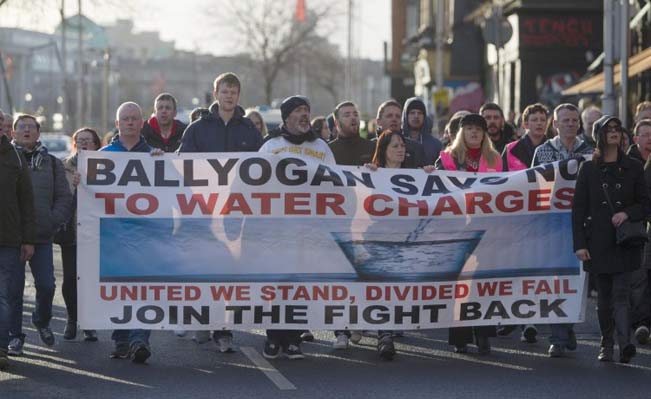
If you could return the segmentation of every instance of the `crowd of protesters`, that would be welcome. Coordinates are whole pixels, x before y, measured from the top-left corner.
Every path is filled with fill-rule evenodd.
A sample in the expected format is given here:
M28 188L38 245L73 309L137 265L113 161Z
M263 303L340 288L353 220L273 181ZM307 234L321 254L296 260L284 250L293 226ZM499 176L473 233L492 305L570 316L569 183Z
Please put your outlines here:
M146 121L140 105L126 101L116 110L115 131L105 136L109 141L102 146L99 134L91 127L81 127L72 135L73 153L62 161L49 154L40 141L40 126L36 117L28 114L8 115L0 112L0 187L4 188L0 203L0 370L9 366L8 356L22 356L25 336L22 331L25 267L28 263L35 282L36 303L31 320L43 343L51 347L56 341L50 326L55 289L53 243L60 244L63 268L62 292L68 317L63 334L64 341L77 338L77 264L85 261L76 257L76 189L81 179L77 171L77 151L145 152L155 156L168 152L257 152L307 157L326 164L366 166L371 171L380 168L421 168L427 173L436 173L436 169L478 173L516 171L548 163L591 156L579 169L572 212L574 253L591 275L591 287L597 291L598 317L602 337L598 360L614 361L615 342L619 351L618 362L629 363L636 352L631 336L641 344L648 343L651 324L651 245L622 245L616 241L616 229L628 222L645 222L651 213L648 188L651 183L651 101L638 104L631 131L615 116L605 115L594 105L581 110L568 102L549 110L544 104L529 104L520 115L520 126L509 125L499 104L485 103L476 114L470 110L453 114L438 140L432 133L432 122L424 102L415 96L402 105L391 99L379 104L372 141L360 136L361 118L356 104L350 101L340 102L330 115L312 118L309 98L296 95L285 99L280 106L282 125L268 132L261 113L239 106L240 81L234 73L220 74L213 83L214 103L207 108L194 109L188 126L176 119L177 100L167 92L155 98L153 115ZM468 353L470 343L476 345L478 353L487 355L491 353L490 337L512 333L518 326L486 326L449 329L449 342L457 353ZM268 330L262 354L271 359L283 356L293 360L302 358L301 342L314 339L308 330ZM144 363L151 355L148 330L114 330L112 358ZM548 356L559 357L577 348L576 336L571 324L552 324ZM200 344L212 339L223 354L235 351L232 331L195 331L193 339ZM378 356L388 360L395 358L394 338L400 336L400 331L377 331ZM361 331L335 331L334 349L344 349L361 339ZM523 343L536 343L538 330L534 325L521 326ZM92 342L99 339L95 330L83 330L83 340Z

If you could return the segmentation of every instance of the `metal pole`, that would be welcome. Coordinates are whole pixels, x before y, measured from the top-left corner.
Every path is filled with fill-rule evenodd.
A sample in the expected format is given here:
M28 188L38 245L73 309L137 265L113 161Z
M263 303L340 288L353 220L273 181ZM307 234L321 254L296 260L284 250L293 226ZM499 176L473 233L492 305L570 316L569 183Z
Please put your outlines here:
M352 29L352 20L353 0L348 0L347 40L347 57L346 61L345 82L345 98L350 99L352 95Z
M61 6L60 10L61 20L61 61L62 65L61 69L62 77L62 96L63 100L61 103L62 127L62 131L67 134L69 133L68 126L68 104L69 98L67 90L67 54L66 31L65 8L65 0L61 0Z
M613 57L614 53L613 44L613 0L604 0L604 31L603 35L604 45L604 68L604 92L602 98L602 109L604 114L613 115L615 111L614 82L613 69Z
M621 75L620 80L620 84L621 92L619 110L619 116L623 126L628 126L628 65L630 41L629 31L629 5L628 0L621 0L620 8L621 6L620 15L621 19L620 28L620 64L621 68L620 71Z
M110 49L106 47L103 59L103 68L102 91L101 114L102 119L100 128L103 133L108 127L109 122L108 119L108 113L109 91L110 62Z
M444 28L444 21L446 4L445 0L439 0L435 2L437 6L436 13L436 41L435 46L436 55L435 78L437 91L443 88L443 60Z
M84 125L83 116L83 105L84 101L83 94L84 79L83 62L83 45L82 41L83 37L82 16L82 0L78 0L78 64L77 103L77 116L76 121L78 127Z

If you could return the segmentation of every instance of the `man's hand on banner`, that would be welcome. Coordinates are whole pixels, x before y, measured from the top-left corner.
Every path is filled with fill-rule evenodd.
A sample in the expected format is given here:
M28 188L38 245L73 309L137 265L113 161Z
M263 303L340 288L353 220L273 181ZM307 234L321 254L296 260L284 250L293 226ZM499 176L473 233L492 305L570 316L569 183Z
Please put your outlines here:
M423 167L423 169L425 172L425 173L429 174L431 173L436 169L434 165L427 165Z
M576 251L575 254L578 259L582 261L586 261L591 260L591 258L588 250L586 249L580 249Z
M368 169L372 171L376 171L378 169L377 165L376 165L372 163L367 163L363 165Z
M164 151L162 149L154 148L150 153L151 156L160 156L164 155Z
M76 188L79 184L81 179L81 176L79 172L75 171L72 177L72 183Z

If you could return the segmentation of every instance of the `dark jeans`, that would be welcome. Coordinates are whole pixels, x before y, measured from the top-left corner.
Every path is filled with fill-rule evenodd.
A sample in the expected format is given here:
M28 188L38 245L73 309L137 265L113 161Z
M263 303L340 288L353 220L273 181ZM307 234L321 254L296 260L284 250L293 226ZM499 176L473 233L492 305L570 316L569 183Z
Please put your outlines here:
M300 346L301 341L301 337L300 337L304 330L266 330L267 339L272 342L277 344L284 348L290 345Z
M49 327L49 324L52 317L52 308L55 291L55 282L53 260L52 243L35 245L35 251L29 263L31 272L35 282L36 296L36 304L34 312L32 314L32 321L35 326L41 328ZM25 282L25 271L24 266L15 271L10 292L11 315L10 334L10 338L25 338L22 332L23 310L23 298Z
M496 326L477 326L475 327L458 327L449 329L449 344L456 346L462 346L473 343L473 335L475 338L488 337L496 337Z
M634 329L642 325L648 328L651 327L651 287L649 283L651 282L651 269L641 269L632 272L631 293L631 310L630 312L631 322Z
M19 270L24 270L20 262L20 249L17 247L12 247L0 246L0 348L7 348L9 341L9 334L11 322L12 307L10 295L10 289L14 284L13 277L17 275Z
M76 245L61 245L61 254L63 269L63 275L62 294L66 307L68 315L68 320L76 322L77 320L77 250Z
M631 272L623 272L625 273L605 274L598 274L596 279L598 290L598 319L602 337L601 340L601 346L611 348L615 345L613 336L616 331L618 344L621 351L625 347L630 344L630 304L629 299L631 287Z

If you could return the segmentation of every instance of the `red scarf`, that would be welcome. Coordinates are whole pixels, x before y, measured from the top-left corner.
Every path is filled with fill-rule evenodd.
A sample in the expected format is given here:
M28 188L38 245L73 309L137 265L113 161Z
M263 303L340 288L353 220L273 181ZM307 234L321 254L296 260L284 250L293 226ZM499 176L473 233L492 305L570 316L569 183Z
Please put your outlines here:
M471 172L478 172L479 168L481 153L481 148L473 149L468 148L466 156L466 171Z
M176 122L177 121L173 120L171 130L170 136L166 138L162 137L162 132L160 128L159 124L155 116L152 116L148 121L148 123L159 136L160 136L162 141L166 144L168 144L168 143L171 138L175 133L176 129Z

